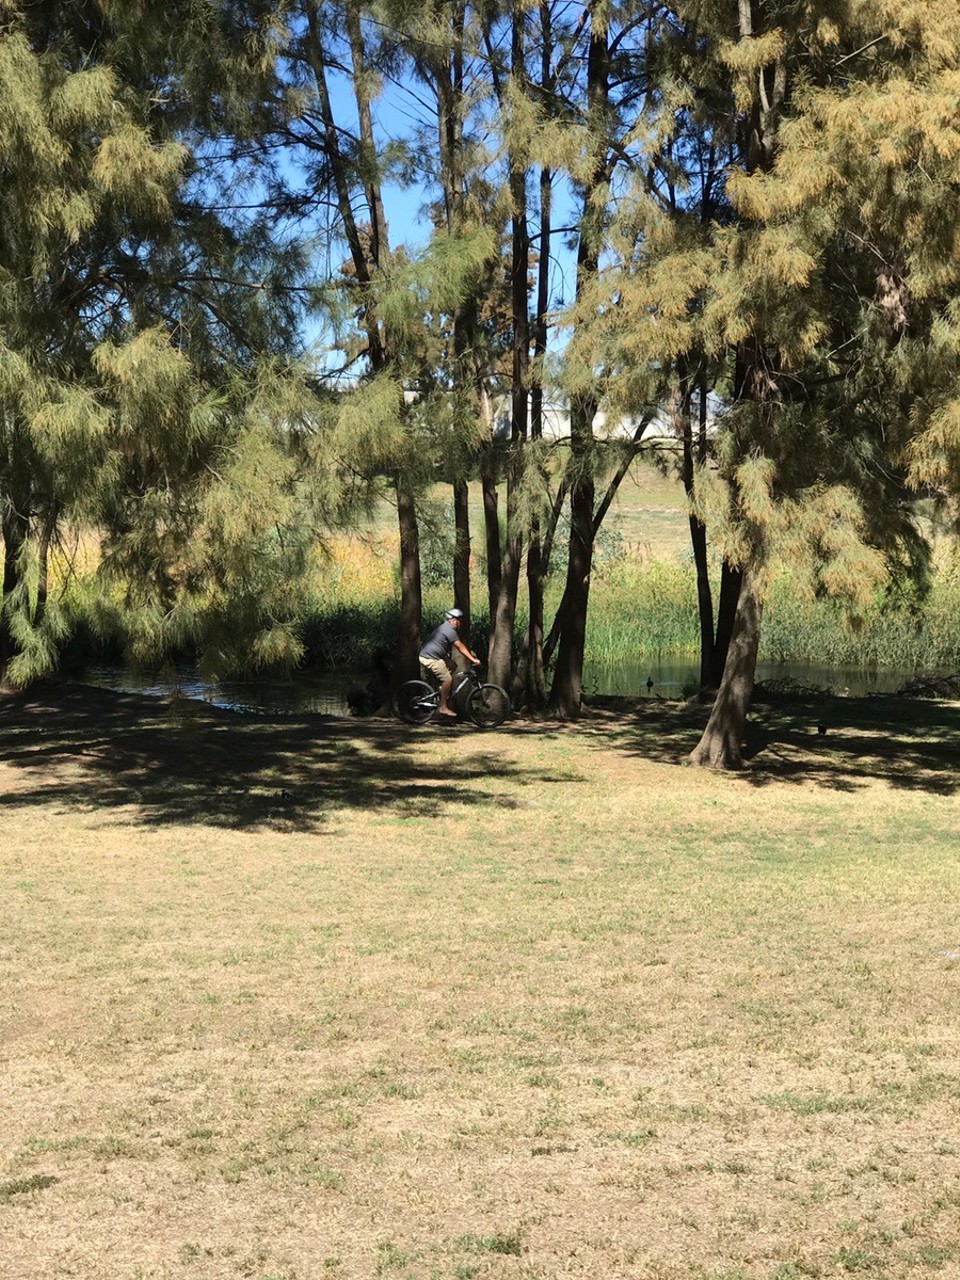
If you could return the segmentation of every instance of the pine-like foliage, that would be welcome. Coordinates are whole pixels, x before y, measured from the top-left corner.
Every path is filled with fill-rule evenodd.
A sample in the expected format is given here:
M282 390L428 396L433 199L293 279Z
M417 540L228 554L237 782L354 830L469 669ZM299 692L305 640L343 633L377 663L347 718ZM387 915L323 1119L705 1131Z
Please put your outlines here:
M741 6L741 30L736 29L736 6L697 0L678 4L659 36L660 110L648 127L661 138L658 158L621 204L611 240L617 259L604 283L613 307L602 312L604 340L627 371L630 365L705 369L725 408L710 472L700 478L700 509L727 555L742 563L761 548L767 567L779 556L808 566L812 588L826 587L864 601L885 574L878 550L894 565L923 557L904 499L908 461L915 479L945 479L951 409L942 392L955 376L951 300L956 287L960 135L956 123L960 16L954 4L895 5L828 0L802 5L754 0ZM722 477L723 498L707 493Z
M109 0L20 4L2 0L0 17L0 511L5 556L0 635L3 665L11 679L22 682L52 668L69 623L48 584L48 560L63 527L81 528L96 542L124 632L138 656L153 660L187 638L204 645L214 665L296 657L288 576L302 552L303 537L292 536L291 497L296 480L295 447L312 397L289 365L297 318L288 287L302 266L297 248L254 215L235 213L256 173L242 162L242 90L270 54L269 5L238 27L230 7L195 3L166 7Z
M911 516L910 480L947 485L956 469L954 300L960 211L956 109L960 55L960 14L955 5L769 0L677 0L655 23L655 91L642 127L655 146L652 158L621 199L609 241L614 257L598 286L596 321L582 330L588 368L599 354L622 369L628 386L631 365L671 370L681 399L693 388L712 389L721 408L694 492L694 507L730 564L741 567L750 585L735 660L720 689L727 729L698 758L735 763L745 699L749 699L764 595L777 564L788 560L811 592L829 592L862 607L890 573L923 574L927 551Z

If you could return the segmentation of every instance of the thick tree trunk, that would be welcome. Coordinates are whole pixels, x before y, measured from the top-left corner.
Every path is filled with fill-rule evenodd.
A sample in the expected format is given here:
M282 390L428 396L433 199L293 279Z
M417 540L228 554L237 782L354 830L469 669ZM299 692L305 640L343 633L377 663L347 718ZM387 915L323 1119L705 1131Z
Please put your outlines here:
M581 712L584 650L592 554L592 546L579 535L571 535L567 582L564 595L564 609L561 626L557 660L549 703L557 717L562 720L576 719Z
M757 569L750 567L744 571L725 668L715 702L700 741L689 757L689 763L720 769L738 769L743 767L742 744L747 712L753 691L763 606Z
M731 604L736 601L726 659L716 698L702 738L689 757L690 763L724 769L742 768L742 741L748 708L753 691L762 617L762 577L764 530L755 526L752 531L753 558L739 573L724 566L715 650L716 659L722 653ZM775 162L781 109L786 95L786 75L783 62L760 70L752 106L745 121L744 154L748 173L771 172ZM735 379L736 398L755 401L758 413L776 413L776 387L770 371L777 365L773 354L764 349L762 337L755 333L742 344L737 353ZM754 19L754 0L738 0L740 38L745 42L757 35ZM757 3L757 12L764 18L764 7Z
M580 713L582 698L582 682L586 627L594 536L594 509L595 487L590 449L592 444L592 426L597 404L591 400L579 399L571 405L571 450L574 456L575 476L570 489L571 528L566 582L563 597L559 646L550 699L552 710L561 719L576 719Z
M734 627L743 578L742 570L731 565L724 559L721 569L721 579L716 628L711 651L711 661L704 688L708 691L714 691L719 688L723 675Z
M518 463L514 457L508 466L507 485L507 530L500 572L499 590L492 622L488 652L488 671L490 680L506 688L511 686L513 663L513 647L517 599L522 553L522 539L519 531L516 507L517 478L514 473Z
M701 693L709 687L714 660L713 602L709 574L706 527L692 513L689 518L690 537L696 576L699 626L700 634L700 672L699 681Z
M400 543L401 602L397 680L416 678L419 673L419 654L421 639L422 598L420 564L419 531L415 502L412 494L398 477L396 484L398 519Z
M471 605L470 582L470 552L471 548L469 506L469 486L465 480L459 480L454 483L455 544L454 549L454 604L465 613L466 626L461 625L461 640L469 645L469 625Z
M500 596L497 604L496 621L491 633L488 655L488 675L492 682L509 689L512 683L514 631L519 574L522 555L520 538L508 539L503 564Z
M558 523L566 503L569 490L568 480L566 477L558 487L551 509L546 526L542 531L542 542L540 560L544 581L549 573ZM543 659L545 668L549 666L561 634L563 607L563 598L561 602L543 646Z

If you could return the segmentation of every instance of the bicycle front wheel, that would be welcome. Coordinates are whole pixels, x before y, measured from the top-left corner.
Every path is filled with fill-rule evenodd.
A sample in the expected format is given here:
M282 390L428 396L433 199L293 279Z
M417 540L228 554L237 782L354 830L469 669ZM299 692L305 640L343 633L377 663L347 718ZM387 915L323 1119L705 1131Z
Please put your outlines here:
M426 681L412 680L401 685L393 700L393 709L395 714L406 723L418 725L427 723L436 714L439 704L439 696Z
M466 704L467 714L479 728L495 728L501 725L511 713L511 705L509 697L505 690L493 684L482 684L470 693Z

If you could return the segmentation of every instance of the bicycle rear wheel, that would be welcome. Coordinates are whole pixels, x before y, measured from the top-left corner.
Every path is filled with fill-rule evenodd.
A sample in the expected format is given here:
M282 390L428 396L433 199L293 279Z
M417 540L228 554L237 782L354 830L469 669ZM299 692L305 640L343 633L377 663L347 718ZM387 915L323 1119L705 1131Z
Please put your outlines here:
M506 720L511 711L510 699L505 690L493 684L482 684L470 693L466 703L467 714L479 728L496 728Z
M436 714L439 704L439 694L425 681L414 680L404 683L398 690L393 701L393 709L395 714L406 723L418 725L427 723Z

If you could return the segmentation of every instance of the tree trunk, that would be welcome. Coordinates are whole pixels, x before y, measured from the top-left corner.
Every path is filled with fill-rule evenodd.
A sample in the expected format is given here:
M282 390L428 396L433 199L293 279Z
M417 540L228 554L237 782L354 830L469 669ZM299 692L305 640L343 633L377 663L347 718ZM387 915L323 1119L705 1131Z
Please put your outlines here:
M490 445L484 452L481 462L481 481L484 521L489 619L489 628L491 636L495 627L497 606L499 600L503 549L501 545L499 518L499 503L495 464L494 446Z
M546 706L547 694L544 655L544 619L546 566L541 516L535 512L530 522L527 552L527 579L529 618L517 694L531 711L538 712ZM541 166L539 181L540 192L536 305L533 327L533 349L535 369L530 388L530 434L533 441L541 441L543 433L543 379L549 332L548 314L551 258L553 172L548 166ZM541 62L540 71L540 87L551 97L556 90L552 70L554 53L551 6L544 1L540 5Z
M599 402L594 394L580 394L571 399L570 480L571 525L566 583L561 610L559 647L550 700L554 713L563 719L574 719L580 714L587 613L595 529L594 501L595 497L593 424ZM576 267L576 294L578 301L597 277L604 234L604 211L595 198L595 189L610 179L610 153L606 129L610 108L610 55L607 29L595 12L592 17L587 64L587 102L592 127L598 131L591 143L594 152L592 180L587 183L583 193Z
M357 106L360 139L359 154L359 167L370 218L370 258L376 270L382 260L381 254L388 244L388 232L379 173L378 150L374 134L372 104L366 85L366 52L358 6L348 2L344 6L345 20L351 53L355 99Z
M58 521L58 512L55 504L53 510L48 512L43 521L38 550L38 574L37 595L33 621L35 626L39 626L43 621L46 612L49 589L49 555Z
M719 659L732 600L736 599L729 645L716 699L703 735L688 760L694 764L731 769L743 767L741 746L748 707L753 690L762 616L761 568L764 560L764 530L754 525L751 531L752 559L743 567L738 589L736 570L729 569L722 585L715 652ZM786 94L786 75L783 62L760 70L752 105L745 120L744 157L748 173L772 171L776 156L780 113ZM759 413L776 414L776 388L770 371L777 366L772 353L764 349L762 337L755 333L741 344L736 357L735 398L755 401ZM745 42L755 37L753 0L738 0L740 39Z
M307 6L307 23L310 36L310 59L324 131L323 148L336 195L336 203L357 281L361 287L363 322L368 342L368 354L372 371L377 374L385 367L387 360L371 288L372 278L380 263L378 255L386 249L386 226L378 181L370 171L364 174L364 187L374 228L367 247L355 217L347 162L340 145L341 134L336 122L326 76L326 67L317 4ZM356 27L350 31L354 92L361 129L361 147L368 170L376 151L372 130L372 118L364 71L365 61L361 31Z
M464 100L464 43L466 8L461 0L449 6L449 47L430 49L424 77L435 84L437 107L437 132L446 229L449 236L462 233L465 224L464 207L464 170L463 121L466 111ZM453 480L455 535L453 567L454 603L465 615L460 628L460 639L469 646L471 618L470 566L471 540L466 469L469 464L465 454L459 453L451 459L455 470ZM453 317L453 347L452 392L455 400L465 405L470 403L472 390L468 355L477 326L475 296L470 296L457 303Z
M346 160L342 152L326 78L326 69L317 7L311 4L307 10L314 74L324 127L325 152L331 169L340 217L363 299L362 311L371 371L376 375L384 370L389 362L379 323L372 285L388 247L388 233L376 160L377 148L374 136L364 40L358 12L347 5L346 22L353 74L352 82L358 117L361 179L370 217L369 240L366 244L354 213ZM414 495L399 474L395 478L399 530L401 602L397 669L399 678L413 678L420 672L418 660L422 608L419 533Z
M488 669L493 682L509 689L512 681L514 631L523 543L519 522L518 491L522 476L522 450L527 438L530 346L529 303L528 299L529 239L527 219L526 169L511 149L508 162L509 184L513 206L511 224L511 334L512 357L511 382L511 448L506 473L507 499L507 528L494 618L491 622ZM512 17L511 62L513 73L522 82L525 78L525 15L522 10L515 10Z
M561 719L576 719L580 713L582 698L582 679L587 615L594 535L594 507L595 487L591 454L593 418L596 410L595 401L579 397L571 406L571 449L576 474L570 489L571 528L566 582L561 610L559 647L550 700L553 711Z
M488 664L491 680L509 689L512 680L514 632L523 542L519 521L518 495L523 465L522 451L527 440L529 404L530 329L528 283L530 249L527 215L526 166L510 148L508 165L508 179L512 202L510 278L511 290L511 448L506 473L507 501L507 526L495 618L492 622ZM512 16L511 41L511 65L513 77L525 84L526 16L522 9L515 9Z
M514 702L522 701L531 712L541 712L547 703L547 694L544 655L544 610L545 580L539 519L535 515L531 520L527 553L527 579L529 618L522 659L514 692Z
M518 462L515 452L507 468L507 530L501 566L499 588L491 629L488 653L488 670L490 681L510 689L512 676L514 631L520 568L522 556L522 542L516 508L518 481L516 474Z
M518 674L517 700L522 699L530 711L540 711L546 706L546 681L544 659L544 619L546 564L546 549L542 535L542 519L535 511L530 520L527 553L527 578L529 617L521 670ZM537 376L531 389L530 400L531 415L530 430L532 441L542 439L543 412L542 361L546 351L547 329L546 319L547 287L546 271L542 269L538 289L538 313L535 328L535 355L537 359ZM541 216L541 242L548 236L549 219Z
M381 267L382 256L388 250L388 234L377 162L377 144L374 134L364 38L358 10L348 3L345 7L347 32L353 73L352 81L359 122L359 156L362 181L370 218L369 249L365 247L351 209L348 215L349 195L344 199L345 178L341 178L337 186L340 209L348 234L358 278L366 288L365 325L367 329L371 370L375 374L383 371L388 361L371 286ZM402 680L419 676L419 651L421 640L422 602L419 531L414 493L399 472L395 479L399 530L401 599L397 673ZM339 168L343 166L337 137L333 152ZM324 76L325 113L332 119Z
M758 571L751 567L744 570L729 649L721 683L705 729L699 743L689 757L689 763L720 769L738 769L743 767L742 744L746 716L753 690L763 608Z
M734 627L743 578L743 571L724 560L721 569L721 579L716 628L711 650L711 660L704 687L706 691L714 691L719 688L723 675Z
M704 462L703 432L694 435L692 404L694 388L688 362L683 356L676 361L680 387L678 394L675 426L682 443L681 476L690 511L688 519L692 552L695 567L700 637L700 684L701 696L709 682L714 660L714 628L713 603L709 572L706 528L693 511L695 479L698 464ZM703 413L704 401L701 395L701 418Z
M696 577L700 642L700 670L699 683L701 692L709 686L714 659L713 601L709 575L706 528L696 516L691 514L689 518L690 537Z
M461 627L461 638L465 644L469 645L471 596L470 591L470 552L471 548L469 506L469 486L465 480L456 480L453 487L455 526L454 567L454 604L464 612L466 625Z
M419 533L415 502L412 494L398 476L396 483L398 518L400 541L401 602L397 680L416 678L419 673L419 654L421 639L422 596L421 587Z

